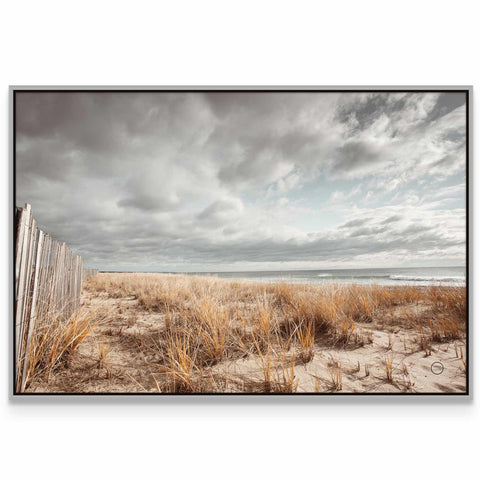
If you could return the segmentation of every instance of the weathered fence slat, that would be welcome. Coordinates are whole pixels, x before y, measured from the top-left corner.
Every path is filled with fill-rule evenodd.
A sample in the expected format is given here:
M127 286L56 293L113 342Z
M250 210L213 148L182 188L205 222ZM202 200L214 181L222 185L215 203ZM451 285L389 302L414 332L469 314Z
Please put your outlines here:
M21 380L21 385L20 390L24 391L27 378L28 360L28 354L30 347L32 334L35 327L36 318L35 318L39 289L38 287L41 268L40 261L43 246L44 234L43 232L39 230L38 235L34 270L33 283L31 295L31 302L28 328L25 349L26 357L23 362L23 370Z
M47 234L37 228L30 205L26 204L23 209L16 209L17 224L16 228L15 275L15 337L16 361L15 388L18 393L24 391L29 379L29 356L35 333L35 327L46 321L67 321L79 307L83 278L97 274L97 270L83 270L83 259L69 250L65 243L56 242Z

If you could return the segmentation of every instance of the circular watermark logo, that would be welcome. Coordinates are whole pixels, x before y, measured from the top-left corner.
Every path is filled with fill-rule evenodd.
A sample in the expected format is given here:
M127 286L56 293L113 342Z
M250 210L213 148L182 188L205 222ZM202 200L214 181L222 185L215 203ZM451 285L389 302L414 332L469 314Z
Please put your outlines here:
M431 366L431 370L433 374L438 375L442 374L444 370L444 367L442 363L437 361L435 362L433 362Z

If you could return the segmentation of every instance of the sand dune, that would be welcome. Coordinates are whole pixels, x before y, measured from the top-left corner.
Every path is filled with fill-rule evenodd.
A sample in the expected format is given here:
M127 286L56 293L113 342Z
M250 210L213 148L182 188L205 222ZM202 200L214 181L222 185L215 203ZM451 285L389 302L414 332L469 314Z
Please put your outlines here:
M380 287L376 286L263 284L204 277L151 274L100 274L87 281L83 294L83 314L91 319L92 331L72 354L46 375L40 371L28 387L29 392L151 392L174 393L291 393L295 392L376 393L460 393L466 391L466 292L464 287Z

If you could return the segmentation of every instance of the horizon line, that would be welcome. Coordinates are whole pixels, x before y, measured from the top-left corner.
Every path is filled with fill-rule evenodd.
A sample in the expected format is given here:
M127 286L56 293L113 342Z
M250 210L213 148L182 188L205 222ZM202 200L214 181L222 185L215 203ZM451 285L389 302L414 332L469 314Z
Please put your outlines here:
M357 270L376 270L399 269L439 268L465 268L468 266L466 265L431 266L409 267L362 267L340 268L301 269L264 270L211 270L207 271L197 270L182 271L164 270L112 270L97 268L92 268L99 271L99 273L141 273L186 274L190 274L197 273L195 274L229 273L254 273L277 272L281 273L284 272L332 271Z

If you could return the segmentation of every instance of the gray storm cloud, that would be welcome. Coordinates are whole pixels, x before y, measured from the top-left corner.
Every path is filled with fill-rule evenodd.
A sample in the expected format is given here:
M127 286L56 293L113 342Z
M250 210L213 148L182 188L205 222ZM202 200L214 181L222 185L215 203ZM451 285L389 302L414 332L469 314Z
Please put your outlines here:
M271 93L93 92L64 92L17 92L16 97L16 204L30 203L40 225L52 235L65 241L84 257L87 264L101 269L178 270L228 268L236 265L255 266L282 264L293 267L310 262L355 264L356 260L375 259L378 263L399 259L461 262L465 255L465 93Z

